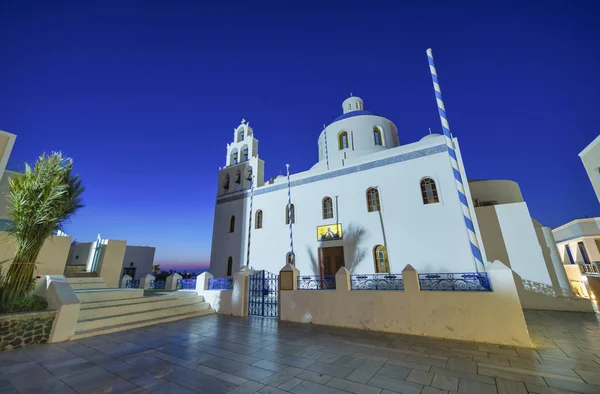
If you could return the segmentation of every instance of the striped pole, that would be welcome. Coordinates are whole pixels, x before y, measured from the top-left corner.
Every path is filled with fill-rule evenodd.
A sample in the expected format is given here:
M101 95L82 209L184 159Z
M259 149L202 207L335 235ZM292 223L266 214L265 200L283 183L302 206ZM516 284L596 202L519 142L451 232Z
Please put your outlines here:
M291 206L291 195L290 178L289 169L290 165L286 164L287 177L288 195L288 218L290 234L290 254L291 260L293 265L295 265L295 257L293 249L293 229L292 231L293 224Z
M431 47L426 51L428 59L431 74L439 113L442 126L446 141L447 148L454 174L457 189L460 201L461 200L464 219L468 233L472 252L475 262L475 268L478 270L477 262L484 264L483 262L478 240L475 231L469 208L469 203L467 199L458 161L457 159L455 146L451 135L445 107L443 100Z
M328 155L327 135L326 130L325 130L325 146L326 160L327 170L329 170ZM326 128L326 127L327 126L323 125L324 129L327 129Z
M251 235L252 224L253 206L254 183L254 176L252 176L251 185L251 190L250 207L249 222L248 237L247 252L247 256L246 267L249 267L250 257Z

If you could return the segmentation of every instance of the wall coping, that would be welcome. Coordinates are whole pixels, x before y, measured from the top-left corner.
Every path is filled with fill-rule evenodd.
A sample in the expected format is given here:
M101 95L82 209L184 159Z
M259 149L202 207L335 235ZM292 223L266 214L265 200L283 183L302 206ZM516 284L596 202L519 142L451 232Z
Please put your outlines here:
M30 318L39 317L46 317L55 316L58 311L56 310L45 310L41 311L28 312L10 313L4 313L0 314L0 321L9 320L26 320Z

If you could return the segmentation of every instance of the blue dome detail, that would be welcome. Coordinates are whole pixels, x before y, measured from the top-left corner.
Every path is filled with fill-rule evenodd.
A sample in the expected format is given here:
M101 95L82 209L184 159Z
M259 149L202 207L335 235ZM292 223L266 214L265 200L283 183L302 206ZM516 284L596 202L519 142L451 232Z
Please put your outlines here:
M370 111L362 110L355 110L341 115L332 121L331 123L334 123L341 120L353 117L360 116L368 115L373 116L378 116L378 115Z

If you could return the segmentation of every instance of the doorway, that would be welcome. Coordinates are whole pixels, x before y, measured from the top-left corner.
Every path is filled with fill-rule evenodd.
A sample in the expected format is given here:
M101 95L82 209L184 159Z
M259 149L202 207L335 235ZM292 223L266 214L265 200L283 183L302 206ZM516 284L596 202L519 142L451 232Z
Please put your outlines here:
M343 246L338 246L336 247L329 247L319 248L319 263L320 275L335 275L340 268L345 266L344 259L344 251Z

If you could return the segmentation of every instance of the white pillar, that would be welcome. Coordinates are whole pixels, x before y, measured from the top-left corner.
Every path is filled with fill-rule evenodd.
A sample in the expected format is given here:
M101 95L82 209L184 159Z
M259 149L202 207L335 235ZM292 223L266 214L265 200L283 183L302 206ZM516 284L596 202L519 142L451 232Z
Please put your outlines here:
M197 276L196 281L196 290L199 291L208 290L209 281L213 278L213 275L211 274L207 271Z
M126 288L127 286L127 282L133 279L128 275L124 275L121 280L121 288Z
M148 273L145 277L141 278L140 283L140 289L148 289L150 286L150 282L155 280L155 278L153 275L149 274Z
M166 280L165 290L170 290L172 291L177 289L177 282L182 278L181 275L177 274L178 273L174 273L170 275L169 275Z
M420 292L420 285L417 271L409 264L402 270L402 278L404 286L404 291L408 293L415 292Z
M563 294L570 297L574 296L572 288L561 259L557 248L555 240L553 236L552 231L549 227L542 227L542 229L545 241L550 251L550 255L553 266L556 273L557 279L562 290L567 294Z
M233 278L232 305L232 312L234 316L248 316L248 299L249 281L249 277L252 271L243 266L242 271L234 273Z

